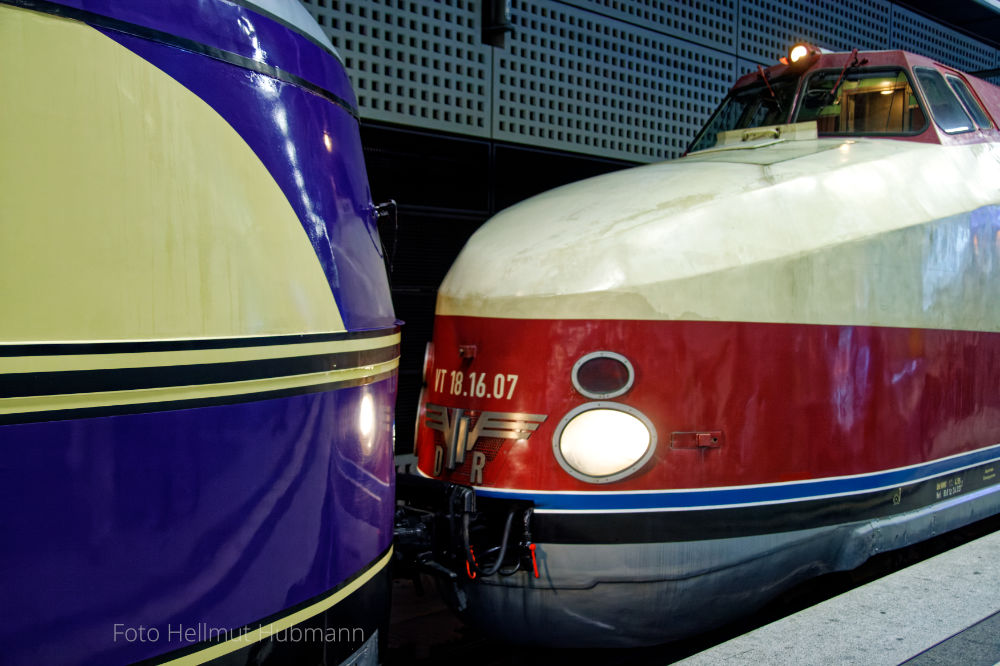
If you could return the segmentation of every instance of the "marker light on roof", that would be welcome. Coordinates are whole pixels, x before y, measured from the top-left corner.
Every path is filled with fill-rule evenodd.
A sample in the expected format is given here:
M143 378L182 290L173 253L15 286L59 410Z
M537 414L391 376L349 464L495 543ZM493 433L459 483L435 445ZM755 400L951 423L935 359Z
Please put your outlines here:
M793 46L789 53L789 63L795 63L809 54L810 52L809 48L803 44L798 44Z
M821 53L828 52L816 46L806 43L797 43L789 51L787 56L780 59L783 64L787 64L796 69L807 67L817 59Z

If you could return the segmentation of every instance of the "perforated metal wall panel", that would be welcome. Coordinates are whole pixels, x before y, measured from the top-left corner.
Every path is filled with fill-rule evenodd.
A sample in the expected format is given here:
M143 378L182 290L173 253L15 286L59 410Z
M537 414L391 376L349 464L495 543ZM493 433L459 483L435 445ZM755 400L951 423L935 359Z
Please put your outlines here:
M829 50L872 49L886 48L886 29L890 24L890 3L885 0L817 0L808 2L757 0L740 0L739 53L741 57L762 64L772 64L787 52L790 45L803 40Z
M504 140L522 141L527 137L534 145L593 153L609 157L652 161L681 153L731 85L735 71L735 57L664 34L550 0L516 0L515 32L508 49L495 51L493 137Z
M475 0L302 0L340 51L351 77L363 116L370 119L485 137L490 133L489 111L492 47L480 42L480 3Z
M832 50L901 48L925 54L969 72L1000 67L1000 51L885 0L511 0L514 32L504 49L482 43L482 0L301 0L320 22L344 57L355 85L363 118L408 126L618 159L653 161L680 155L738 75L776 61L793 41L806 40Z
M890 48L907 50L933 58L944 64L969 72L990 69L1000 66L1000 51L978 41L899 6L892 6L892 38Z
M629 23L716 49L725 53L734 53L736 48L737 4L736 0L564 0L564 4L575 6L617 21Z

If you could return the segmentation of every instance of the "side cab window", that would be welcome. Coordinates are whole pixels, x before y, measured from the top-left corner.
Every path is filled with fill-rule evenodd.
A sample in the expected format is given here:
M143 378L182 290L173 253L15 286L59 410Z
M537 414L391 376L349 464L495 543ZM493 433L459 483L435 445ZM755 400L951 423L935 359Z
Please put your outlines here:
M954 75L947 75L946 79L949 85L961 102L968 114L972 117L976 124L981 129L992 129L993 125L989 117L978 100L965 81Z
M946 133L951 134L974 131L977 127L967 111L943 76L937 69L930 67L915 67L914 73L922 90L931 115L936 124Z

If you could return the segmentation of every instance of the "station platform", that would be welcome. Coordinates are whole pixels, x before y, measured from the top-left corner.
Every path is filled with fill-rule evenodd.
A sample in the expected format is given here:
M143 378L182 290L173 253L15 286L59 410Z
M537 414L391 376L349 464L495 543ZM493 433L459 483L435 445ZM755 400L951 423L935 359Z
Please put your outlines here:
M688 666L727 664L782 664L813 665L844 664L930 666L961 664L965 666L993 666L1000 663L1000 532L995 532L923 561L676 662Z

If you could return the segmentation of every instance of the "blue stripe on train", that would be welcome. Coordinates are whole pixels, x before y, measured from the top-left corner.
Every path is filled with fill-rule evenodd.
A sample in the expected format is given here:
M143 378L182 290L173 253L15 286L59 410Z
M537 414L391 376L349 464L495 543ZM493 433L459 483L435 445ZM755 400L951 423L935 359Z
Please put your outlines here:
M982 464L1000 460L1000 444L964 454L909 467L861 475L754 486L664 491L600 492L559 492L543 493L527 491L509 491L487 488L476 488L477 496L532 500L538 510L569 511L604 511L685 510L798 501L834 496L857 494L902 486Z

